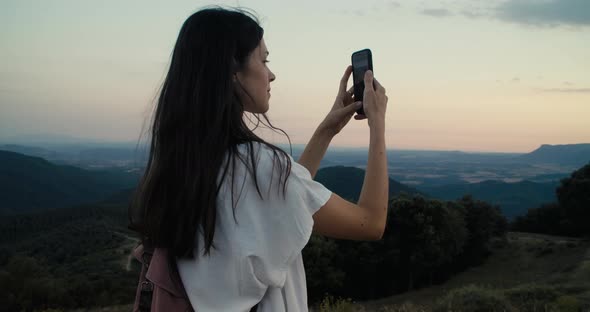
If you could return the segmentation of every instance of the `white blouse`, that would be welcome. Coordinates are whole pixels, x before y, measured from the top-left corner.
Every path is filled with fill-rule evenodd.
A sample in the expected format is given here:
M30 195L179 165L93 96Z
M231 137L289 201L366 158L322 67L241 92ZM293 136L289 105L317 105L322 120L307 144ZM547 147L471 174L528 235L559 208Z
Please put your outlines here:
M203 256L204 245L201 230L197 235L199 250L194 260L181 259L177 261L180 275L192 305L196 312L247 311L259 301L258 312L308 311L306 280L301 253L312 233L313 221L312 215L328 201L332 192L312 179L309 171L290 157L292 165L283 198L283 185L279 183L278 163L273 167L273 151L262 143L253 143L257 164L257 175L258 183L263 199L258 195L253 177L240 160L236 159L236 173L234 177L234 200L238 200L235 209L236 224L232 211L231 184L230 174L224 181L217 199L217 218L213 243L218 249L211 248L210 256ZM238 146L240 153L247 157L247 143Z

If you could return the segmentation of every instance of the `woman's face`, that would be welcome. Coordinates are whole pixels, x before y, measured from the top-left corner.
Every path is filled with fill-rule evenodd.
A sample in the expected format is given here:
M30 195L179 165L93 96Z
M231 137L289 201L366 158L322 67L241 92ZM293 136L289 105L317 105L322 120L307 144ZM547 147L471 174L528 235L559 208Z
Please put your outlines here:
M236 86L241 100L244 106L244 110L253 113L265 113L269 109L270 87L270 82L274 81L276 77L270 70L267 65L268 51L265 44L264 39L262 39L256 49L249 55L243 70L237 72L235 78L241 85Z

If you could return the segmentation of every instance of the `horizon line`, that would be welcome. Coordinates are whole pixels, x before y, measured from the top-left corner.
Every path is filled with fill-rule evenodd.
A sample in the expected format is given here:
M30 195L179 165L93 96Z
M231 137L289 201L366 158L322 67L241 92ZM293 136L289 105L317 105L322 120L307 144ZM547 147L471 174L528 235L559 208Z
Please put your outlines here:
M147 146L147 143L142 145L135 141L130 140L125 141L90 139L70 138L71 139L59 140L43 140L39 139L23 140L12 140L0 139L0 145L17 145L31 147L41 147L82 145L114 145ZM439 152L475 154L481 153L490 154L526 154L532 152L536 149L526 152L497 151L481 150L442 149L414 148L386 148L386 150L391 151L420 152ZM353 146L329 145L327 152L331 149L348 150L364 150L368 149L368 146ZM574 145L585 144L590 144L590 143L572 143L568 144L541 144L537 149L544 146ZM292 143L290 147L297 148L302 148L307 145L303 143ZM271 143L282 148L289 148L289 143Z

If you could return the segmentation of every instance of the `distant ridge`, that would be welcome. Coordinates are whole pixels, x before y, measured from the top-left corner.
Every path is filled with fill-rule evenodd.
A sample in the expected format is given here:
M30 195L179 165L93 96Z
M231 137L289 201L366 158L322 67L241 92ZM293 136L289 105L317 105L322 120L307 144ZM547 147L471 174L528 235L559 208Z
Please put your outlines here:
M538 163L544 163L565 164L578 166L582 166L590 162L590 143L584 143L580 144L576 144L556 145L544 144L532 152L520 156L521 160Z
M356 202L359 198L363 183L365 174L365 170L354 167L340 166L333 166L320 169L315 176L315 180L321 183L329 189L343 198ZM420 194L420 191L395 181L390 178L389 181L389 192L390 196L399 194L403 192L410 194Z
M509 218L513 218L517 216L525 214L528 209L537 207L542 204L558 201L554 190L560 183L556 181L544 183L532 182L527 180L514 183L507 183L502 181L490 180L477 183L456 184L430 187L421 187L420 190L427 193L431 197L444 200L454 200L470 194L476 199L486 201L492 204L499 205L504 215Z
M356 202L358 200L364 179L365 170L353 167L341 166L335 166L319 169L314 179L321 183L329 189L343 198ZM112 195L100 203L104 204L128 204L130 201L135 189L126 189ZM418 190L400 183L389 178L389 192L390 196L399 194L403 192L410 194L422 194Z
M0 150L9 151L26 155L31 156L41 157L45 159L53 159L58 157L58 153L41 147L21 145L15 144L5 144L0 146Z
M134 186L138 180L135 175L122 172L110 171L91 171L72 166L54 164L40 157L28 156L14 152L0 150L0 214L11 214L42 210L53 208L60 208L87 203L93 203L104 199L116 192Z

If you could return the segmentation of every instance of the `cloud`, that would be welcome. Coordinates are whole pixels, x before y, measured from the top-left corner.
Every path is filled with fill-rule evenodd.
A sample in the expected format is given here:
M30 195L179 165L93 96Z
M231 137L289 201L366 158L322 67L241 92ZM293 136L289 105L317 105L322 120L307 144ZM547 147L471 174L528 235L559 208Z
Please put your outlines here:
M590 93L590 88L543 88L545 89L541 89L539 90L543 92L562 93Z
M366 11L359 9L355 10L352 13L357 16L360 17L365 16L366 12Z
M472 19L485 17L489 16L483 13L472 10L464 10L460 13L464 16L470 18L474 18Z
M436 17L446 17L451 16L454 14L452 12L446 9L425 9L421 11L422 14L431 16Z
M586 26L590 25L590 0L509 0L496 7L495 12L495 17L505 21L536 26L545 26L554 27L559 25L580 26Z
M347 8L349 9L342 8L337 11L338 14L347 16L362 17L368 16L381 13L385 10L392 12L400 10L403 6L397 1L393 1L389 0L387 1L374 1L371 6L364 5L360 7L356 8Z
M401 6L401 4L399 2L395 1L389 1L388 3L389 7L393 9L400 8Z

